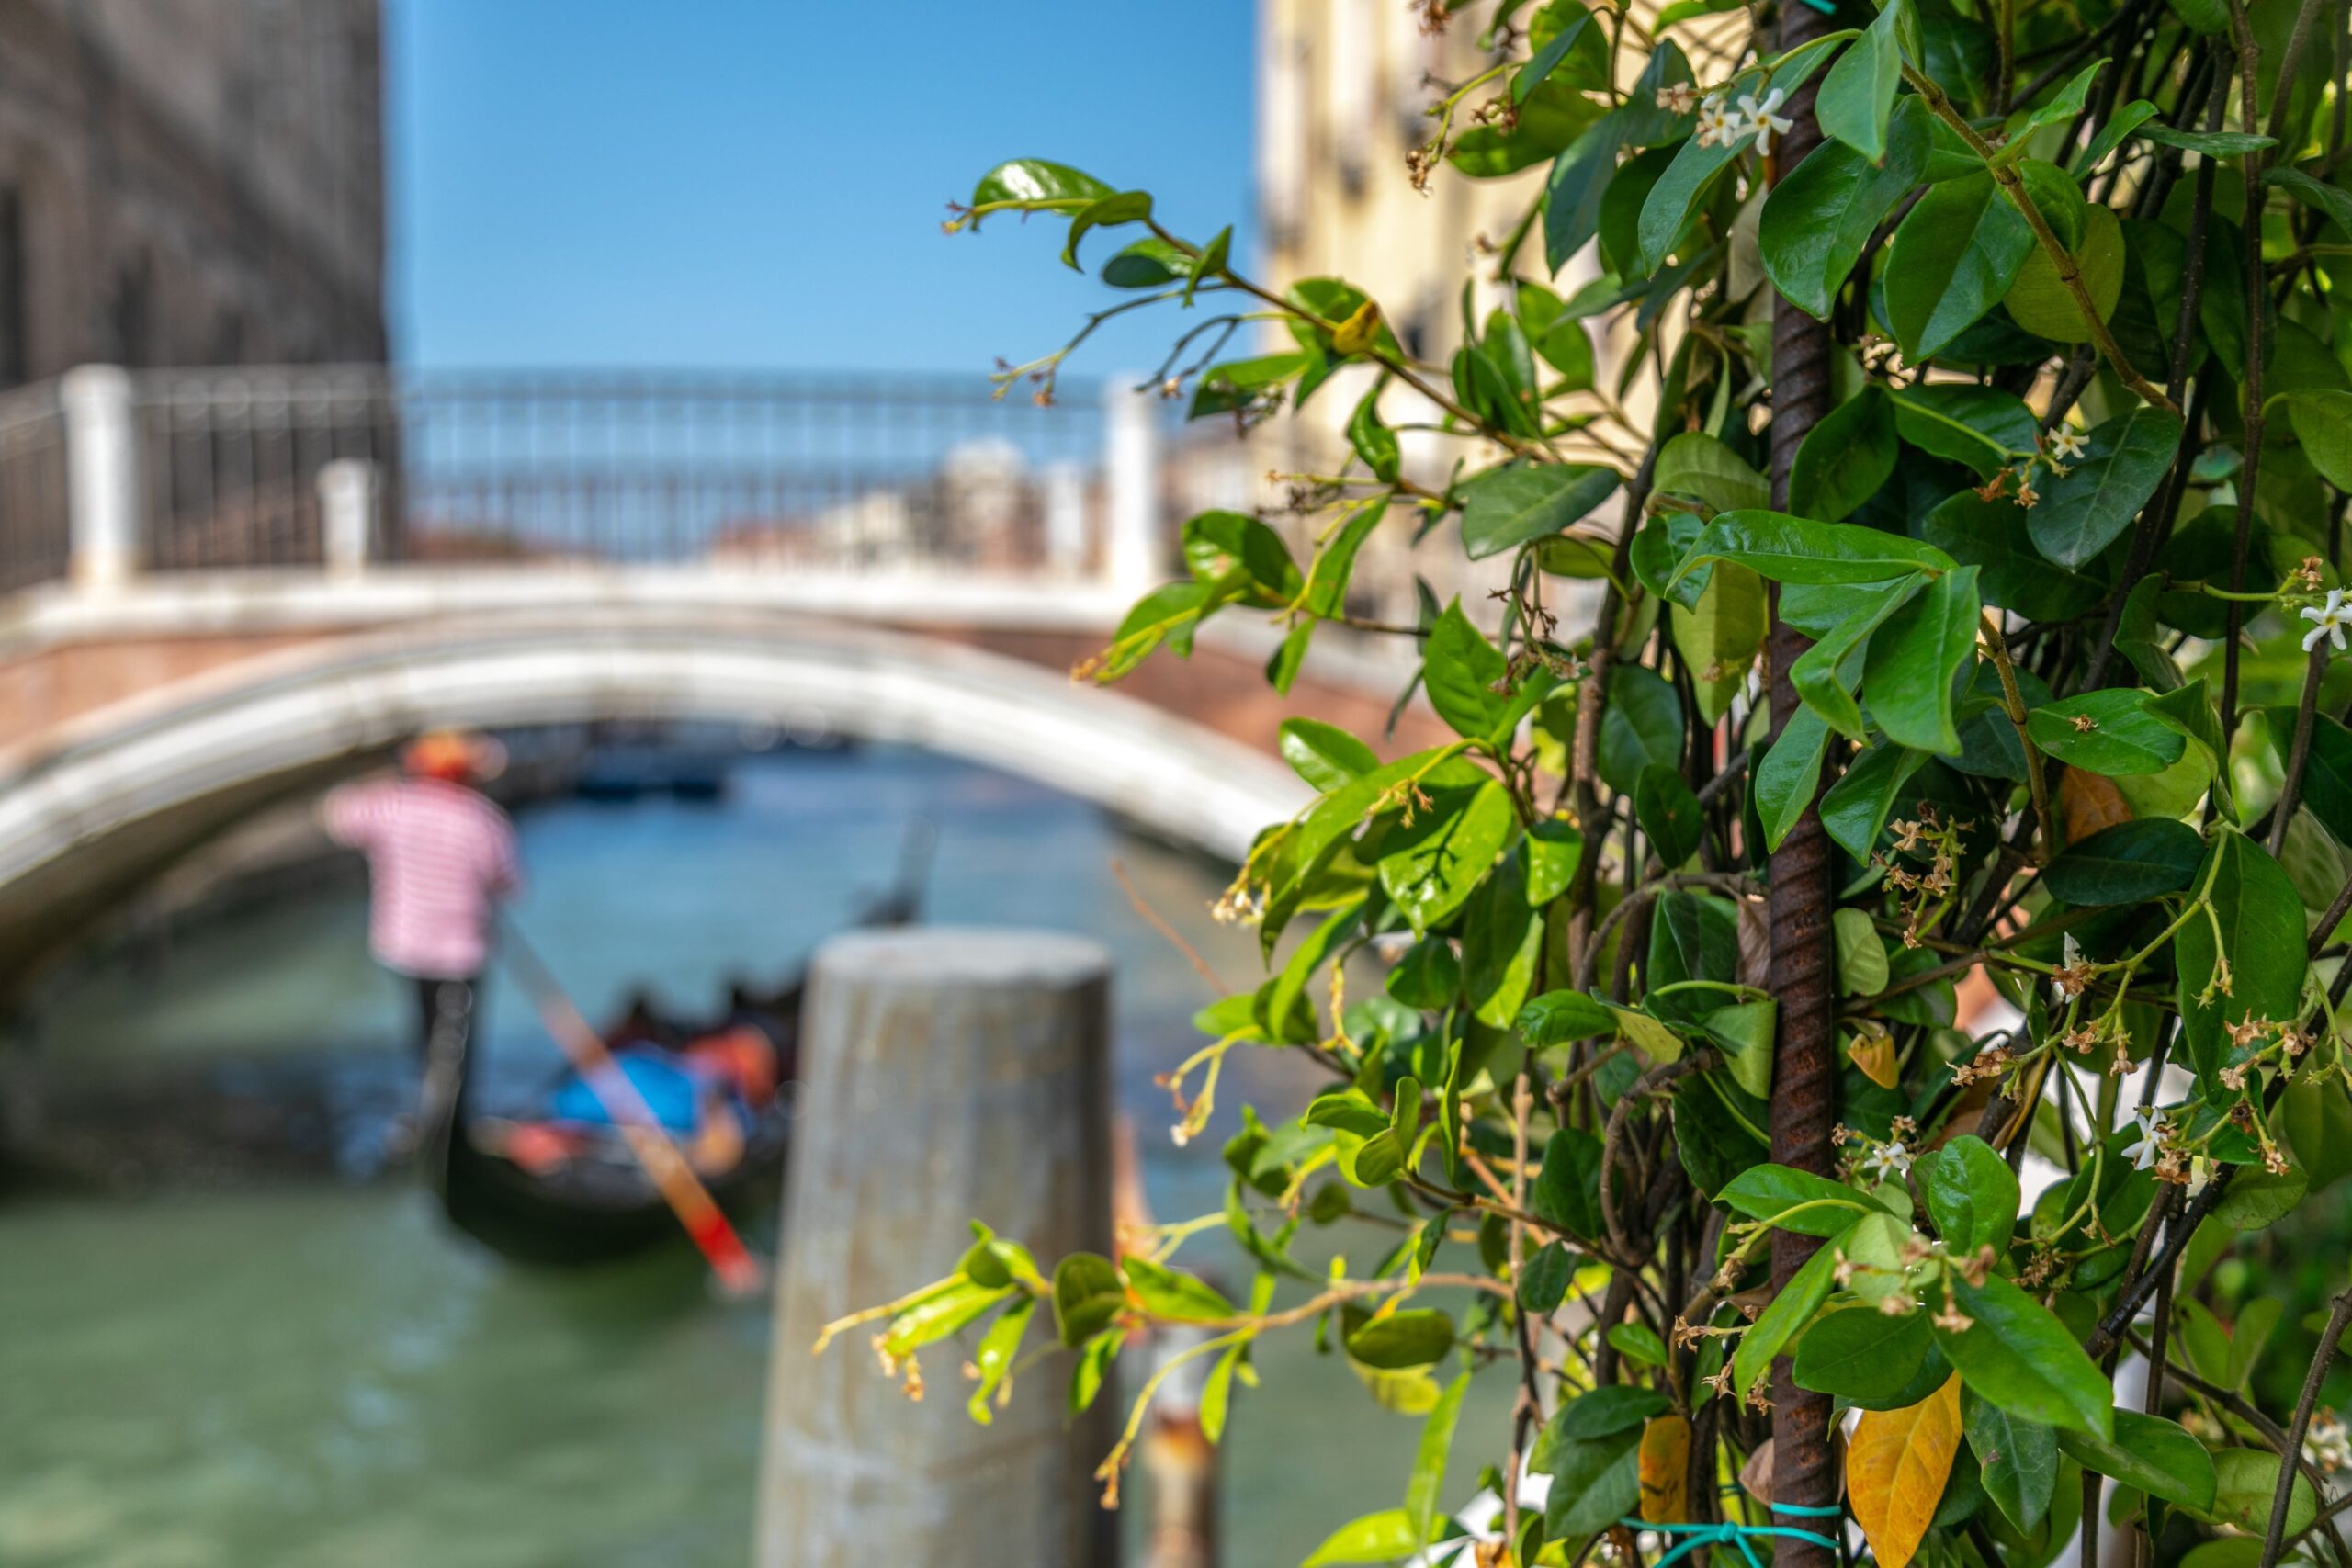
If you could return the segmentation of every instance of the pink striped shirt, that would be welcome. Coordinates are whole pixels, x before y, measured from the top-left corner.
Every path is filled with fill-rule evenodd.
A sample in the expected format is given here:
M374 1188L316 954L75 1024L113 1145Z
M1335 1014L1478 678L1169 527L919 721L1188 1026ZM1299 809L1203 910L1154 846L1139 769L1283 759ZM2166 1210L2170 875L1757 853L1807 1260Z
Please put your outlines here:
M410 976L448 978L471 976L484 965L494 901L519 889L520 879L514 829L505 813L485 796L462 785L430 778L363 782L336 790L326 799L324 820L333 838L367 853L371 877L370 949L385 966Z

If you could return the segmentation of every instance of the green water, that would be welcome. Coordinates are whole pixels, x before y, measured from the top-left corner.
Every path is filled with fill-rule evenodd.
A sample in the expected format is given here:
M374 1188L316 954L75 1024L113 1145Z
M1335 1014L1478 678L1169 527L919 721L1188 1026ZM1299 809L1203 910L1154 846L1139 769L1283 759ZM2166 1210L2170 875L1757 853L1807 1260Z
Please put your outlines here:
M671 1254L574 1274L520 1271L447 1233L422 1197L396 1180L181 1179L165 1166L129 1194L0 1190L0 1565L193 1568L236 1564L737 1565L747 1561L767 1331L765 1307L715 1303L689 1259ZM1229 980L1252 976L1255 942L1206 919L1220 869L1122 835L1092 809L1012 780L911 751L752 763L723 806L547 807L523 819L530 889L519 917L592 1013L612 1006L638 976L657 976L677 1006L703 1006L729 972L775 973L836 923L856 890L882 881L907 816L920 811L941 828L931 918L1060 927L1103 940L1117 956L1120 1097L1139 1128L1151 1203L1163 1221L1207 1210L1222 1196L1216 1152L1241 1099L1293 1109L1313 1087L1279 1055L1237 1053L1212 1136L1181 1152L1166 1139L1167 1099L1149 1080L1188 1047L1187 1016L1209 995L1199 976L1134 913L1109 870L1114 858ZM406 998L365 963L356 888L286 900L181 937L159 964L102 969L47 1010L41 1063L70 1102L169 1073L254 1096L300 1081L322 1102L363 1107L338 1122L336 1161L356 1174L373 1165L380 1132L367 1110L401 1084ZM1350 1373L1294 1334L1266 1347L1259 1363L1280 1405L1240 1393L1227 1441L1228 1563L1295 1563L1334 1522L1398 1501L1417 1426L1374 1408ZM489 1048L519 1077L548 1058L516 998L492 991ZM960 1398L925 1404L924 1419L962 1420ZM1050 1372L1022 1393L1055 1397ZM1128 1512L1148 1507L1138 1476Z

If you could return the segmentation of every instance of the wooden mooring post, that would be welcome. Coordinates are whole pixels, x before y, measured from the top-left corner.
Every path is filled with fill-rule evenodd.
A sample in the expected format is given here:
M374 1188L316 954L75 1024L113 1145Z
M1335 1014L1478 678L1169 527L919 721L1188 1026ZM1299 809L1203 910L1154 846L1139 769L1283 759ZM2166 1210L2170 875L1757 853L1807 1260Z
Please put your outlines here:
M857 1345L808 1353L825 1323L899 1296L948 1271L970 1242L967 1222L979 1217L1048 1259L1073 1249L1112 1252L1108 953L1094 942L1052 932L919 928L842 935L819 951L803 1014L800 1092L787 1186L755 1535L756 1568L864 1568L867 1563L990 1562L1109 1568L1117 1562L1116 1517L1100 1507L1092 1471L1113 1443L1120 1402L1108 1391L1085 1417L1065 1424L1062 1368L1049 1367L985 1428L967 1418L961 1370L933 1347L924 1370L933 1395L917 1404Z

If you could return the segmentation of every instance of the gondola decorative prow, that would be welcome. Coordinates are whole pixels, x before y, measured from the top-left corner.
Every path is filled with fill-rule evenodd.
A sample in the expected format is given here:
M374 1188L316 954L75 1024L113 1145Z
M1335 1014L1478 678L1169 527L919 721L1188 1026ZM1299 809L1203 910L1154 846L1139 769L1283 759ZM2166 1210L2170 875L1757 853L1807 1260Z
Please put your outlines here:
M621 1134L632 1154L710 1265L722 1289L734 1297L750 1296L764 1288L765 1272L605 1043L510 920L506 922L501 949L546 1027Z

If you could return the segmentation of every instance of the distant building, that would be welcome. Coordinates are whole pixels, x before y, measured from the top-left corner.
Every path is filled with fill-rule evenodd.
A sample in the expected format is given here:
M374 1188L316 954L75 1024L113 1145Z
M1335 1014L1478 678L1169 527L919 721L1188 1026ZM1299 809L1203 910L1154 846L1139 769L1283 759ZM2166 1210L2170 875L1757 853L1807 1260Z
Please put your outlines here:
M84 361L141 367L381 361L385 357L380 20L377 0L0 0L0 387L47 378Z

